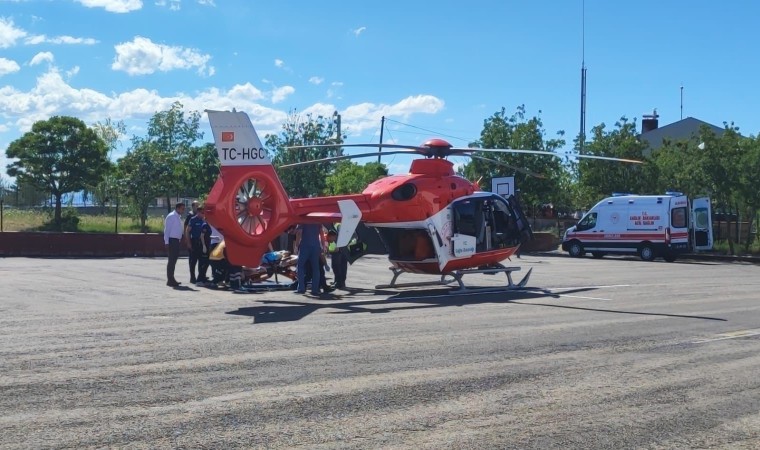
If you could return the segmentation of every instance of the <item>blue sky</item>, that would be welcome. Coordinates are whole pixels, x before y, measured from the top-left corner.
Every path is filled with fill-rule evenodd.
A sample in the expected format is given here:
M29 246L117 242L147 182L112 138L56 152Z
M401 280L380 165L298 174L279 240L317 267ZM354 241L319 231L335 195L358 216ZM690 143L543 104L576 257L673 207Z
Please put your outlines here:
M378 142L381 115L390 118L384 140L414 144L439 135L461 146L478 138L484 120L503 107L511 112L522 103L532 115L540 111L549 138L562 129L570 143L579 130L579 94L582 47L582 0L528 1L350 1L318 2L267 0L0 0L0 175L5 173L5 149L35 122L56 115L73 115L89 124L109 118L126 121L129 135L143 135L148 117L179 99L189 110L236 108L248 112L261 135L276 132L292 110L328 115L339 110L349 142ZM684 117L692 116L720 126L725 121L734 121L746 135L760 131L758 75L760 71L758 18L760 3L748 0L719 3L703 0L613 2L606 0L585 0L585 59L588 70L587 129L602 122L611 125L622 116L639 119L656 107L663 125L680 119L680 85L684 86ZM393 174L407 171L409 160L402 155L386 160ZM211 140L205 115L202 121L207 141ZM127 150L126 143L115 156Z

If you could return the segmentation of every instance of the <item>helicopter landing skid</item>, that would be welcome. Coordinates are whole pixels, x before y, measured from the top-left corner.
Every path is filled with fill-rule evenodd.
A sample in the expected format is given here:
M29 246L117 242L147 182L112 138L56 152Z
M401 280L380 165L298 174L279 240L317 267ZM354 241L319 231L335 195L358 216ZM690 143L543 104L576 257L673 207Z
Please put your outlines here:
M462 281L464 275L477 273L484 274L488 274L505 273L509 282L505 288L509 290L516 289L521 289L525 287L532 272L532 267L527 273L519 282L515 284L510 273L522 270L520 267L507 267L500 264L496 266L483 269L467 269L450 272L441 275L440 281L413 282L411 283L395 283L399 276L404 273L411 273L403 269L392 267L388 268L393 272L393 278L389 284L376 285L376 289L412 287L437 286L444 286L454 282L458 283L458 288L451 290L452 293L468 291L469 290L478 290L481 288L467 288ZM453 279L447 279L450 275Z

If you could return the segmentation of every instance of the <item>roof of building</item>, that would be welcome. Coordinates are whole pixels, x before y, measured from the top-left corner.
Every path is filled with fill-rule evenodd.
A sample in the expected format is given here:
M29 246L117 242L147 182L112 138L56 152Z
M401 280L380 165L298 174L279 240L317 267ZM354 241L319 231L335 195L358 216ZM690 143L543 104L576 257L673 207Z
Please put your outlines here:
M663 140L666 139L673 141L689 140L698 134L702 126L706 126L712 130L718 136L722 135L725 130L722 128L692 117L688 117L678 121L638 135L640 139L647 142L651 150L657 149L663 145Z

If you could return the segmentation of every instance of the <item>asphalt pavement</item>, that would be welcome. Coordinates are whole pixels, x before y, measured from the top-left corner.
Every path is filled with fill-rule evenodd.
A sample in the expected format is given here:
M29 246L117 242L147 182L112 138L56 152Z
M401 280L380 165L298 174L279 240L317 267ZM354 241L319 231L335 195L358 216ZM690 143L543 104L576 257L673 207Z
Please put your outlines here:
M285 291L240 294L192 286L165 287L165 258L71 259L0 258L0 448L417 448L604 448L760 448L760 266L748 262L684 260L673 263L645 262L632 258L577 259L548 255L526 255L509 263L534 270L526 289L504 292L502 275L467 275L464 283L485 290L451 294L449 286L398 290L373 288L390 280L387 259L366 256L349 268L348 291L317 299ZM187 259L178 262L178 280L187 283ZM399 281L429 281L437 278L403 274Z

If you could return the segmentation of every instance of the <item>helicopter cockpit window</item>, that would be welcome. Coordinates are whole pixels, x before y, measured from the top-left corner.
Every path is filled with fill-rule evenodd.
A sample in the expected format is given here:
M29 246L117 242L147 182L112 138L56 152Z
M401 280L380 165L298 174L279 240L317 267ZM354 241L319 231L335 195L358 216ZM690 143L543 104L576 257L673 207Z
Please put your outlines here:
M411 183L404 183L396 188L392 191L391 196L394 200L401 201L409 200L413 198L417 193L417 189L415 185Z
M479 252L488 249L486 233L485 214L490 207L486 204L487 200L479 199L472 199L457 202L453 205L454 217L454 232L461 234L476 237L476 251Z
M592 229L596 226L597 216L597 212L592 213L588 214L576 225L576 231L582 231Z
M467 201L457 202L454 206L454 229L456 233L472 236L477 236L475 221L475 205L474 201L469 200Z

